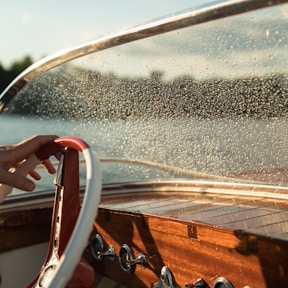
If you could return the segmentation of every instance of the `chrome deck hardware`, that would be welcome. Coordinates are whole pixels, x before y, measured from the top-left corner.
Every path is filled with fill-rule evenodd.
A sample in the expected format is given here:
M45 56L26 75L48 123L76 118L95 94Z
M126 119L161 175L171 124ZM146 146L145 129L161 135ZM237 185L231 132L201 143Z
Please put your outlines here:
M213 288L233 288L233 286L227 279L223 277L220 277L215 280Z
M92 250L92 254L94 258L98 261L102 261L103 259L103 257L108 256L111 261L113 261L115 258L115 250L111 244L107 250L105 250L104 243L102 237L98 234L96 234L91 244Z
M119 258L119 262L122 269L124 271L128 273L131 273L135 268L136 264L139 264L143 267L141 268L145 268L147 263L147 257L143 253L139 253L138 257L136 258L135 259L131 249L130 248L127 244L123 244L121 248L120 247Z
M173 276L170 270L167 266L163 266L161 270L160 280L159 282L154 284L153 287L154 288L176 288L178 287L174 284L173 277Z

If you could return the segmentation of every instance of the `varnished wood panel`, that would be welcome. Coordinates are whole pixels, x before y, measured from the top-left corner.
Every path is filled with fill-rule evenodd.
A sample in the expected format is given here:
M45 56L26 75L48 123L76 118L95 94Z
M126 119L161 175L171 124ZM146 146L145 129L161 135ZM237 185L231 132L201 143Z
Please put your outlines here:
M107 258L100 262L93 260L90 248L86 250L85 255L93 265L96 273L105 275L130 287L149 287L159 280L161 268L165 265L170 268L179 287L184 287L186 283L191 284L201 276L212 288L215 279L220 276L225 277L232 282L235 288L242 288L249 284L252 288L275 287L288 287L288 247L287 243L288 229L285 231L287 209L288 205L286 200L246 196L224 195L213 193L201 193L205 187L195 187L196 191L192 193L185 193L173 192L171 188L167 194L164 190L160 192L117 193L108 195L104 193L95 226L107 245L113 245L118 256L121 245L125 243L131 247L136 258L140 252L148 256L147 268L143 269L137 265L135 272L128 274L121 270L117 256L113 263ZM0 216L1 251L8 250L38 243L48 241L52 214L52 203L46 204L21 207L15 209L2 209ZM266 219L264 225L273 231L268 236L263 234L261 219ZM253 223L255 233L244 229L243 223ZM234 213L232 224L228 226L229 218L228 213ZM255 222L249 222L254 217ZM276 234L279 230L281 235Z
M129 198L125 195L106 196L104 201L102 207L146 214L150 214L167 217L171 217L187 221L196 221L233 230L243 230L262 235L284 239L288 241L288 223L286 220L288 217L288 199L275 199L261 196L241 195L232 195L212 193L206 193L207 186L202 187L203 192L179 193L171 191L168 193L154 193L156 192L145 193Z
M247 285L258 288L265 287L288 287L288 269L286 264L288 260L288 244L282 240L275 240L238 231L234 231L194 222L152 215L142 215L138 213L117 211L100 208L96 223L97 230L108 245L113 245L118 255L120 247L124 243L130 246L135 256L142 252L149 257L147 268L136 267L135 272L128 274L120 269L118 259L112 262L107 258L101 262L93 261L95 270L130 287L150 287L153 283L158 282L161 269L164 265L171 269L179 287L185 287L186 282L191 284L201 276L212 288L216 277L223 276L230 280L236 288L241 288Z
M15 211L8 211L0 213L0 252L2 252L19 248L35 244L49 241L50 229L52 214L52 207L40 208L32 207L29 209L25 209L23 210L19 209Z

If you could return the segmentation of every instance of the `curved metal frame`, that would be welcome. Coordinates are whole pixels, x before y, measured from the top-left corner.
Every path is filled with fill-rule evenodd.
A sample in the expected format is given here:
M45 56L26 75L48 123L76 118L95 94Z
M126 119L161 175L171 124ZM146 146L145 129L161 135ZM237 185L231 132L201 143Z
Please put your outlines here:
M160 18L146 24L138 26L95 40L70 49L67 49L42 59L29 67L16 78L4 91L0 97L0 114L12 99L31 81L43 73L59 65L82 56L90 54L94 52L103 50L130 42L175 30L202 23L262 8L280 4L288 2L287 0L277 0L273 1L267 0L234 0L230 1L214 1L197 7L182 11L174 15Z

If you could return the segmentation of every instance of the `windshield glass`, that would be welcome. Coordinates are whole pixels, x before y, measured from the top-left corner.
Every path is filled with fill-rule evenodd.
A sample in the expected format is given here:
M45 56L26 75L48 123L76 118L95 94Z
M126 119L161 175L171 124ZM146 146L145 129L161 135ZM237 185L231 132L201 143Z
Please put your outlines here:
M248 182L287 186L288 144L287 114L288 110L287 52L288 44L287 5L274 7L231 17L151 37L104 50L69 62L45 73L26 86L6 110L1 120L2 144L15 143L35 134L52 133L60 136L71 135L83 138L96 150L101 160L104 184L141 181L181 179L238 182ZM48 182L42 181L37 189L47 188Z

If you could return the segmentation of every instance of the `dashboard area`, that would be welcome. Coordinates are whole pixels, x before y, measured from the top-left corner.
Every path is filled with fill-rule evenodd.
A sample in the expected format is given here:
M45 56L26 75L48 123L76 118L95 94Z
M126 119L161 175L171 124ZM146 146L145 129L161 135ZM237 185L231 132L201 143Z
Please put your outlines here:
M104 196L101 203L88 250L89 260L96 272L130 287L163 287L161 281L166 278L174 285L169 287L271 287L276 283L283 285L285 278L281 273L271 274L271 267L277 267L277 271L285 270L285 259L288 255L284 235L278 238L273 237L273 246L271 246L271 236L244 228L245 224L244 218L254 219L255 226L277 227L272 222L277 220L270 216L270 223L258 223L258 219L268 219L262 214L261 218L259 212L267 210L268 215L285 213L285 201L267 201L256 197L223 195L215 193L187 193L181 193L171 187L165 191L157 192L144 192L131 195L127 194L112 194ZM219 220L224 214L228 215L228 208L234 210L235 214L244 216L242 222L239 217L234 219L234 229L231 223L220 225ZM272 211L276 206L281 207L282 212L276 213ZM197 212L203 217L201 222L197 217ZM185 197L189 202L190 207L186 206ZM97 259L96 255L102 255L101 259ZM207 222L209 212L211 221ZM104 250L96 250L102 246ZM238 224L242 223L242 230ZM99 238L103 244L99 245Z
M261 268L255 276L255 267L251 269L257 262L257 257L250 257L248 266L246 256L252 252L246 250L253 249L246 244L251 240L248 235L236 235L226 230L220 230L204 225L194 225L180 221L172 221L161 218L108 210L100 208L94 237L98 234L102 237L106 251L112 246L115 251L116 257L105 256L101 261L93 259L92 265L97 272L130 287L151 287L161 281L162 268L169 271L166 277L173 279L173 284L179 287L194 287L198 281L203 283L200 287L213 287L220 276L229 279L233 284L243 283L243 287L249 283L257 281L263 282ZM131 270L125 270L120 263L122 262L121 253L124 247L128 252L127 245L132 253L123 260Z
M161 279L172 279L174 287L218 287L273 287L275 283L281 286L286 280L281 271L286 271L286 259L288 259L287 245L284 238L273 239L269 236L237 228L225 227L219 224L215 225L217 218L216 212L227 211L220 208L232 208L241 207L246 214L251 216L252 211L258 212L263 208L281 207L284 212L287 208L286 200L265 201L263 198L225 195L219 193L221 185L218 185L218 193L207 193L196 192L198 186L194 184L194 193L185 191L188 187L179 187L167 184L161 188L155 184L141 188L136 186L130 187L130 194L127 187L104 187L101 202L88 245L84 252L85 259L93 266L96 276L96 280L103 276L127 287L150 287L163 284ZM47 195L44 199L39 193L38 198L15 209L8 208L10 199L1 208L1 252L10 251L14 249L48 241L52 214L52 198ZM198 213L214 215L210 223L193 219ZM181 213L187 215L186 219L178 217ZM272 268L280 273L271 274ZM250 204L251 214L247 213ZM239 214L239 209L234 211ZM227 286L216 286L222 284ZM240 222L235 220L235 224Z

